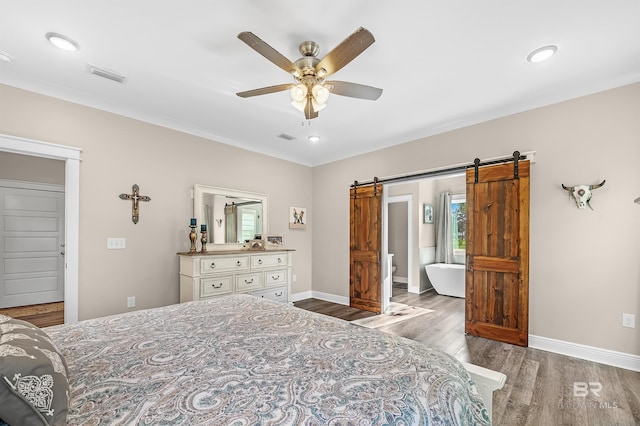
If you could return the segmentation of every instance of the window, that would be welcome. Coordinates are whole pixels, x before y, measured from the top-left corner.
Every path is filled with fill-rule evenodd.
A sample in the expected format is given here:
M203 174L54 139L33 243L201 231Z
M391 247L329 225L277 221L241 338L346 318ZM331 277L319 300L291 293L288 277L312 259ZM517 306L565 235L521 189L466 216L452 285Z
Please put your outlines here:
M257 213L255 210L243 209L241 216L241 241L251 240L254 239L256 232L256 227Z
M458 195L453 195L451 203L452 217L452 234L454 254L457 249L458 250L464 251L466 247L466 194L460 194Z

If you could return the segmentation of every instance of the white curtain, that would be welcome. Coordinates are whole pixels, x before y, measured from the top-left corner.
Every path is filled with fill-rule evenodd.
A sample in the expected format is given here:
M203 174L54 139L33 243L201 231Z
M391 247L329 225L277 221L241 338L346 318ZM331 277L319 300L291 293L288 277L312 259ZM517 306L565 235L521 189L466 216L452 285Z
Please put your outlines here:
M452 215L451 204L452 194L448 192L439 193L439 197L437 205L436 220L436 263L453 263L454 259L453 254L452 227Z

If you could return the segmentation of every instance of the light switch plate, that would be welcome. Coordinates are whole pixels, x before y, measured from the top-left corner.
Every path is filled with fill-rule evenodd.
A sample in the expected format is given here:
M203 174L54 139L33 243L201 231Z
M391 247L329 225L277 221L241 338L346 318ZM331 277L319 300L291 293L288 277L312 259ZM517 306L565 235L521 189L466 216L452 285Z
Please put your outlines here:
M622 326L625 327L631 328L635 328L635 315L633 314L623 313L622 316Z
M107 238L107 249L125 249L126 247L126 239L124 238L116 238L111 237Z

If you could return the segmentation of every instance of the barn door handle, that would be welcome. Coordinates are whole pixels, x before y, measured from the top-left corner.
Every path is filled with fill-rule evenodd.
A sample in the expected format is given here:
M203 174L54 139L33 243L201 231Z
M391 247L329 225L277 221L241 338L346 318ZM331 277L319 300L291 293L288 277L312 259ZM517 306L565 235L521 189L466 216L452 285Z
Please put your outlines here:
M473 259L471 255L467 255L466 262L466 270L470 272L473 272Z

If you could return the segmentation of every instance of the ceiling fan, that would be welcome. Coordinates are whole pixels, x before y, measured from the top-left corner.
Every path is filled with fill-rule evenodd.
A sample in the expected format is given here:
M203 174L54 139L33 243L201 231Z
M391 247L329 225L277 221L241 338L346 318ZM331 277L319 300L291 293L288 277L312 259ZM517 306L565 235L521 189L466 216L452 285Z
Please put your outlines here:
M251 32L241 32L237 37L274 64L293 76L294 83L283 84L255 89L237 93L238 96L245 98L283 91L290 90L292 105L304 113L308 120L318 117L318 112L326 106L326 102L330 93L338 95L370 100L377 100L382 93L382 89L355 83L340 81L325 81L325 78L333 74L345 66L370 46L375 40L372 34L364 28L360 27L331 51L323 59L318 59L319 45L312 41L302 42L299 47L302 58L292 62Z

